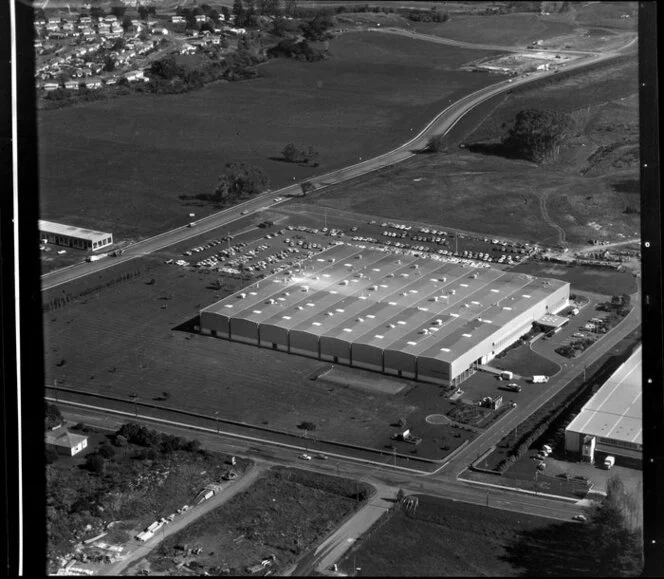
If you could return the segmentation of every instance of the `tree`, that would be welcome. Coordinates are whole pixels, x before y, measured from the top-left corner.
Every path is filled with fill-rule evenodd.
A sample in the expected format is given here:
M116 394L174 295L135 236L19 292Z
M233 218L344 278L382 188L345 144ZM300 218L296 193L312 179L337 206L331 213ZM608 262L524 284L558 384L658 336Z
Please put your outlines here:
M299 152L298 148L292 143L288 143L284 148L281 153L284 159L289 162L295 162Z
M546 110L526 109L517 113L512 128L508 131L508 135L503 140L503 145L516 153L523 158L539 163L556 157L561 147L570 135L572 124L569 116Z
M225 166L225 172L220 177L214 195L218 201L237 200L244 195L254 195L261 192L269 186L269 179L265 173L258 167L241 163L227 163Z
M141 20L146 20L148 17L149 13L149 9L143 5L139 5L137 9L139 16Z
M108 459L112 459L115 455L116 451L113 447L106 443L103 444L99 446L98 452L103 458Z
M298 426L299 429L307 431L315 431L317 428L315 424L315 423L308 421L302 421Z
M437 153L442 152L446 149L446 144L444 135L435 135L429 139L427 145L426 150Z
M57 450L51 447L47 447L45 450L45 461L47 465L48 465L52 464L58 460L59 456Z
M103 67L103 70L110 72L111 72L116 69L116 64L114 59L110 55L105 58L105 59Z
M151 73L156 76L166 80L170 80L177 77L182 77L185 69L177 64L173 55L169 55L162 59L153 62L151 66Z
M126 32L133 26L132 21L132 19L128 16L124 16L121 25L124 31Z
M110 8L110 10L111 14L115 15L118 19L120 19L125 15L127 8L121 4L117 3L114 2Z
M220 15L218 11L214 9L211 9L207 15L216 25L220 22Z
M232 8L232 13L235 19L234 21L236 26L240 27L244 26L245 15L245 11L241 0L234 0Z
M101 455L94 453L96 454L90 454L86 457L85 468L94 473L98 475L104 475L106 463L104 459Z
M305 181L301 183L302 196L306 196L309 192L315 191L315 187L312 182L308 181Z
M114 442L115 446L121 447L125 447L129 444L126 437L122 435L116 434L113 439L113 444Z
M95 19L98 19L104 17L105 15L104 9L98 6L92 6L90 9L90 16Z
M45 416L46 428L51 429L55 427L62 424L63 420L62 414L57 406L49 403L45 403Z
M221 12L224 17L224 19L227 23L230 19L230 13L229 9L225 6L222 6L221 8Z

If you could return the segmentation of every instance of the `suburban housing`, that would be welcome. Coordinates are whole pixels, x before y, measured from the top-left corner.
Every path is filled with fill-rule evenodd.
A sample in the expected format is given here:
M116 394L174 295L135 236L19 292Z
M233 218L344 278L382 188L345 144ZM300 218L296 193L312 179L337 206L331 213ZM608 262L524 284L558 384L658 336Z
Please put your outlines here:
M200 311L200 332L213 336L443 385L457 385L474 373L478 365L486 363L528 331L544 315L560 311L569 304L569 283L522 274L509 273L493 268L482 269L454 262L388 253L383 251L340 244L305 261L289 273L275 274Z

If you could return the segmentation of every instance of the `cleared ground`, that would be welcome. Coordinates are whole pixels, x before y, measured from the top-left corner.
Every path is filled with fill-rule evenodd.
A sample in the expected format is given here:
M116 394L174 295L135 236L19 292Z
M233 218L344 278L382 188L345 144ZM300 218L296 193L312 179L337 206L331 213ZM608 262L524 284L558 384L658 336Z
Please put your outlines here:
M409 139L452 100L495 81L491 77L460 71L459 66L488 53L445 46L390 35L362 32L343 35L330 42L331 59L314 64L279 58L260 66L260 79L233 83L217 82L203 89L182 95L138 95L41 112L38 120L42 217L113 233L116 241L138 238L188 223L191 204L180 197L211 193L226 162L244 162L260 166L270 177L273 188L350 164L388 150ZM320 166L314 169L280 161L281 149L289 142L312 147L320 153ZM195 207L199 217L212 211L209 207Z
M386 515L339 565L339 571L354 575L353 566L360 568L363 576L540 576L545 567L549 575L564 575L577 565L576 551L568 548L579 540L578 530L583 526L571 523L558 523L547 519L419 495L419 505L412 516L399 509L392 516ZM524 548L528 540L541 556L531 557ZM543 535L557 538L539 550Z
M128 402L130 394L137 393L141 401L192 412L212 418L217 410L220 417L287 432L302 438L301 422L310 421L316 425L315 438L366 446L384 451L400 417L407 418L414 433L426 438L417 449L407 443L394 442L398 452L408 454L416 450L419 457L443 458L473 434L468 432L459 433L449 425L432 427L424 422L434 400L449 405L440 387L401 380L391 381L380 374L353 369L353 382L368 385L379 379L391 386L369 392L364 388L352 387L346 380L339 383L311 379L330 368L330 363L191 333L191 325L200 308L233 291L242 282L211 273L191 270L161 263L162 259L179 255L176 251L169 254L138 260L105 271L102 276L86 277L63 288L55 288L44 295L44 304L68 293L74 296L96 287L103 287L44 314L46 382L64 387L117 397ZM103 288L107 282L121 278L124 271L138 272L138 277ZM161 400L164 390L171 394L167 401Z
M570 282L572 290L583 291L609 295L620 295L624 293L631 294L637 290L636 280L632 273L626 272L618 272L612 269L595 267L573 266L542 262L535 262L531 261L514 267L511 271L527 273L535 276L550 277Z
M287 568L310 547L322 538L359 505L360 495L368 497L369 487L363 483L296 470L279 468L272 470L252 485L249 489L166 540L142 562L135 567L149 568L152 574L180 575L187 569L202 575L204 570L216 575L224 574L239 575L253 574L246 570L274 554L275 560L268 565L273 571ZM190 548L200 548L201 552L192 555L180 547L186 546Z
M392 218L419 220L433 224L554 245L564 242L582 244L594 239L618 241L639 235L640 228L637 79L636 61L631 60L614 67L607 67L561 80L554 79L547 85L498 97L472 111L448 137L448 153L419 155L398 165L327 189L306 199L306 203ZM517 112L527 108L551 109L571 113L578 129L555 163L539 166L526 161L509 159L493 154L492 146L503 136ZM469 149L458 150L459 141L467 142Z

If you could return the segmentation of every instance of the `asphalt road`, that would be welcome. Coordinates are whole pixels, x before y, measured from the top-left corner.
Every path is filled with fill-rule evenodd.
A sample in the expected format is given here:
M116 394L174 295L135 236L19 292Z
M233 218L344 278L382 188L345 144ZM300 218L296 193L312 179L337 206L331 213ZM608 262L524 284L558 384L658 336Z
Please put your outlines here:
M141 256L147 255L199 235L227 225L240 218L244 212L255 213L286 201L274 202L274 198L300 194L301 188L299 183L274 191L269 191L241 204L198 220L193 227L184 226L135 243L125 248L124 254L118 257L109 257L93 263L83 262L42 275L42 289L47 290ZM414 138L397 148L371 159L364 160L360 158L357 164L309 179L317 190L355 178L409 159L426 146L431 136L447 134L464 115L489 98L520 85L555 74L547 70L528 75L503 80L474 92L449 105L440 113ZM619 50L605 53L585 54L567 65L566 70L578 69L619 56L629 50L635 39ZM426 41L439 42L441 38L421 35Z

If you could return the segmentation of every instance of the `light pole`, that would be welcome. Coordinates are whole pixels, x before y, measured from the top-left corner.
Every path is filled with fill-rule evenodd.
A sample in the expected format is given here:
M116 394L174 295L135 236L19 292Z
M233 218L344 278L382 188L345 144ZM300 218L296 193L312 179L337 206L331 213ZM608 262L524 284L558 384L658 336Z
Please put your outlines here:
M219 434L219 423L218 410L214 412L216 420L217 430L217 434Z

